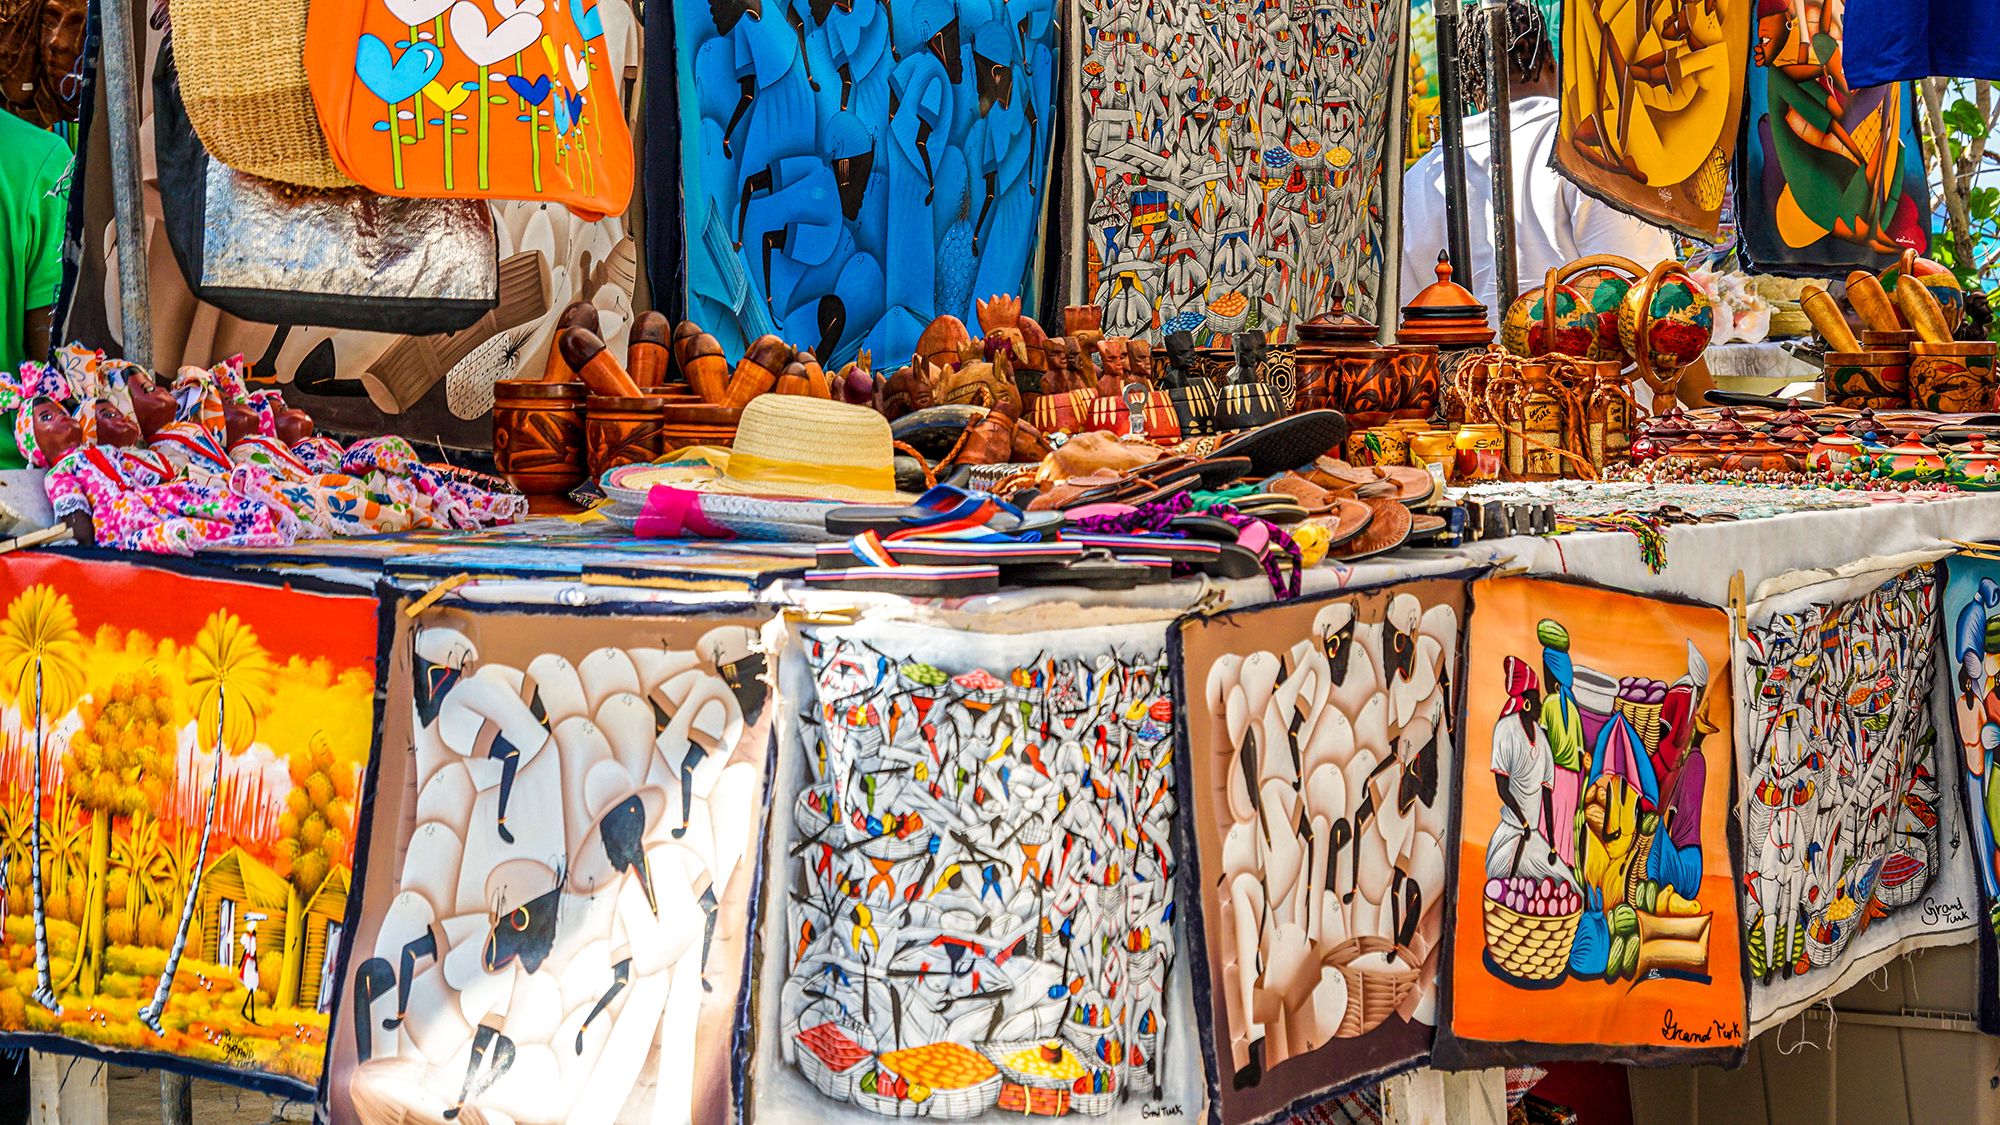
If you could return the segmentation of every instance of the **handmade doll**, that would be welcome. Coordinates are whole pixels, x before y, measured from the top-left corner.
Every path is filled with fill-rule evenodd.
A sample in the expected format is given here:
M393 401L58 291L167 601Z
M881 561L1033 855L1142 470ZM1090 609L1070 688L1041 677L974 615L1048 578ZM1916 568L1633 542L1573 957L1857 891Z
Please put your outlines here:
M47 468L46 489L57 517L69 523L81 543L160 553L189 554L203 545L280 546L291 542L297 523L289 514L207 483L175 478L169 461L150 451L97 443L101 401L88 399L80 408L84 423L72 417L52 398L36 397L16 416L14 435L30 465Z

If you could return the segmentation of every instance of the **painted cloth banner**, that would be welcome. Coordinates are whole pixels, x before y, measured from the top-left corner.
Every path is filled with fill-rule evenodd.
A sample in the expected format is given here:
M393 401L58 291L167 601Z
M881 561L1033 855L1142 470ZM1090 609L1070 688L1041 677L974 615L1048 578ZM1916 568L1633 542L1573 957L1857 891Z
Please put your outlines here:
M1757 0L1711 0L1703 4L1637 6L1627 0L1575 0L1563 6L1560 52L1561 114L1555 157L1556 167L1596 199L1648 221L1705 240L1715 239L1741 123L1751 15Z
M1901 953L1971 940L1976 897L1967 868L1955 771L1939 756L1936 687L1939 590L1935 566L1878 570L1835 581L1814 583L1752 604L1750 636L1739 662L1739 794L1744 847L1744 919L1753 1035L1854 984Z
M5 895L0 951L8 969L0 996L0 1046L97 1055L307 1097L321 1078L348 910L360 793L372 737L376 631L375 600L197 577L153 567L22 552L8 559L0 585L0 817L0 879Z
M458 1120L543 1125L644 1119L717 1125L730 1119L731 1037L741 996L769 738L759 628L765 617L745 612L679 616L565 610L562 615L428 609L413 621L392 601L383 610L395 625L360 908L329 1068L328 1099L334 1121L379 1125Z
M1157 337L1178 330L1225 334L1247 326L1268 330L1294 325L1328 309L1333 283L1345 285L1349 311L1376 320L1375 295L1382 266L1381 194L1390 114L1404 111L1390 99L1392 68L1403 64L1400 3L1391 0L1285 5L1203 5L1191 0L1084 0L1075 52L1083 60L1072 115L1072 189L1066 224L1073 294L1102 308L1106 334Z
M1175 725L1161 624L997 637L887 621L845 627L803 627L779 658L784 707L775 772L749 1090L743 1110L754 1122L864 1123L888 1116L990 1121L1073 1116L1122 1123L1203 1116L1207 1109L1177 895Z
M1460 641L1467 589L1463 581L1442 579L1190 620L1180 627L1180 698L1186 701L1190 888L1196 889L1197 959L1206 962L1215 1041L1208 1054L1219 1119L1230 1124L1268 1119L1350 1085L1417 1064L1428 1056L1434 1033L1443 929L1452 761L1456 760Z
M768 12L759 0L715 0L674 6L687 315L715 336L732 359L760 334L775 333L832 366L868 348L880 364L904 362L925 325L942 313L975 323L975 298L1018 293L1034 306L1058 77L1058 6L1051 0L815 0ZM676 277L680 263L654 261L654 278ZM655 214L653 222L681 222L680 214Z
M1736 893L1729 619L1721 610L1541 579L1508 578L1475 583L1469 630L1452 969L1437 1054L1441 1066L1464 1066L1580 1058L1659 1065L1736 1061L1743 1058L1746 991Z
M2000 774L1995 764L2000 758L2000 561L1963 555L1948 560L1943 612L1949 660L1942 671L1951 694L1956 737L1963 777L1968 848L1981 897L1976 917L1980 949L1980 969L1977 1009L1981 1031L2000 1033L2000 919Z
M1904 246L1923 252L1928 246L1929 209L1923 159L1917 136L1918 96L1909 82L1851 90L1841 70L1841 44L1845 0L1807 0L1801 5L1766 8L1756 17L1753 65L1747 80L1748 122L1738 180L1738 222L1745 254L1760 272L1827 277L1862 268L1874 273L1895 265Z

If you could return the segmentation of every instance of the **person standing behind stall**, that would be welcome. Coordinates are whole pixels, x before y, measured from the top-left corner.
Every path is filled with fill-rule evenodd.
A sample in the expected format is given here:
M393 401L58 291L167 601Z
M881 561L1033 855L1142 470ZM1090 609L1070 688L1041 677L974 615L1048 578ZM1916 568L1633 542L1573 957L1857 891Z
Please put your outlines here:
M51 316L62 278L62 247L71 181L72 153L63 138L0 110L0 370L12 371L27 359L46 359L50 349Z
M1552 155L1559 124L1559 75L1543 15L1532 0L1508 0L1513 36L1505 51L1511 81L1512 166L1518 275L1522 291L1542 285L1548 270L1591 254L1618 254L1647 268L1674 255L1670 233L1595 200L1554 169ZM1494 266L1491 113L1479 113L1463 121L1471 257L1470 270L1459 263L1456 277L1487 307L1489 323L1497 329L1500 315ZM1436 254L1446 246L1445 168L1441 142L1404 173L1402 294L1414 295L1434 280ZM1480 51L1460 45L1461 95L1486 89ZM1467 28L1484 28L1484 19L1467 18Z

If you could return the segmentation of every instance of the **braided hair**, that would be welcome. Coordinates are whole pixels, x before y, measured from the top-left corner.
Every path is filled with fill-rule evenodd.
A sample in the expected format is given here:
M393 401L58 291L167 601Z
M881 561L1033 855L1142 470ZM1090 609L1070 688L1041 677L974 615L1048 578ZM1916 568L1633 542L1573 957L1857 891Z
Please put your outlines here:
M1535 81L1552 60L1553 53L1549 29L1541 10L1534 0L1506 0L1511 36L1505 52L1513 82ZM1481 7L1469 6L1463 9L1458 25L1457 53L1459 94L1463 103L1475 112L1484 112L1490 99L1489 50L1489 21ZM1450 4L1458 0L1438 0Z

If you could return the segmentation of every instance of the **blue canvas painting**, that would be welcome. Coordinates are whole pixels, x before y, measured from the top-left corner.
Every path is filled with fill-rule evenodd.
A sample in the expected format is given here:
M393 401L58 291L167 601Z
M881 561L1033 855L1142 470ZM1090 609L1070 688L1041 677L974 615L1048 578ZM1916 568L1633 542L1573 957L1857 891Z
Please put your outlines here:
M713 0L674 6L674 49L679 107L686 314L716 336L732 359L763 332L811 349L830 367L865 349L884 359L909 356L924 325L942 313L973 321L975 298L1014 292L1033 302L1058 79L1058 11L1053 0Z

